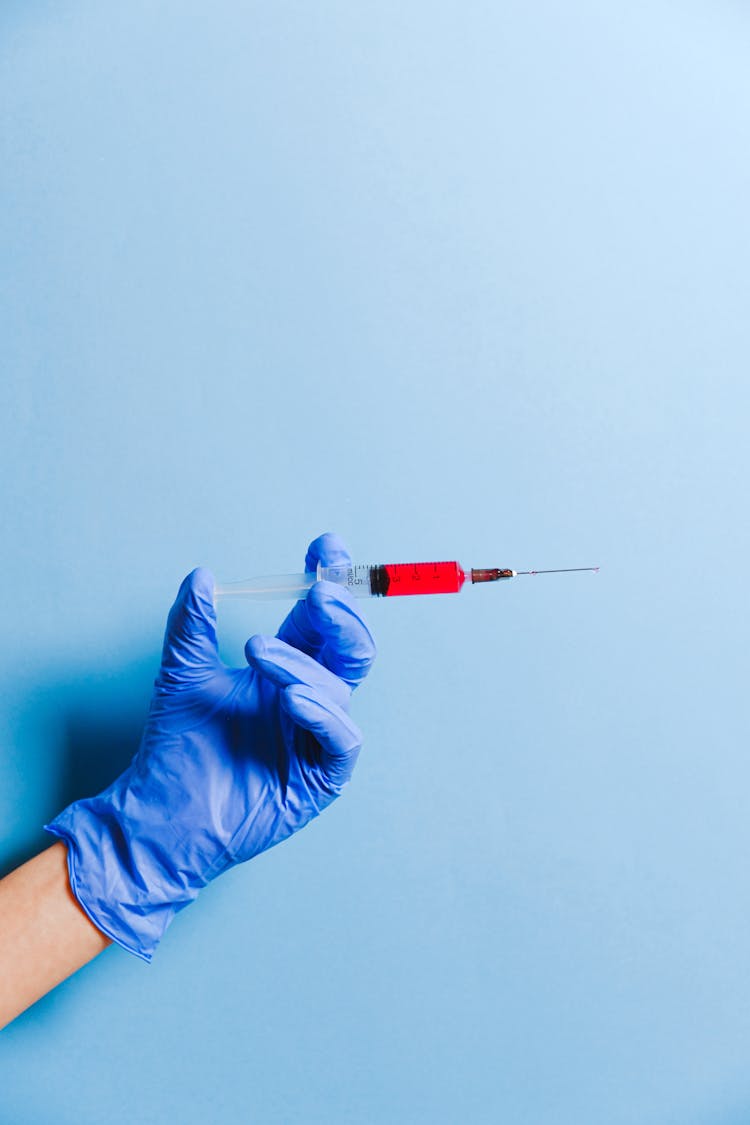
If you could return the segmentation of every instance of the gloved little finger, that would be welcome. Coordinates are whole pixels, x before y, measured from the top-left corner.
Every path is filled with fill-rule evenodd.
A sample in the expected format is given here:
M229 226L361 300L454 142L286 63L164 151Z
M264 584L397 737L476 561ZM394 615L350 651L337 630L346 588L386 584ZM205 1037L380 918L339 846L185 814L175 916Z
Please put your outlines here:
M321 748L321 767L325 780L334 787L340 788L350 779L362 745L362 733L346 712L328 697L307 686L291 685L282 692L280 703L294 721L313 735Z

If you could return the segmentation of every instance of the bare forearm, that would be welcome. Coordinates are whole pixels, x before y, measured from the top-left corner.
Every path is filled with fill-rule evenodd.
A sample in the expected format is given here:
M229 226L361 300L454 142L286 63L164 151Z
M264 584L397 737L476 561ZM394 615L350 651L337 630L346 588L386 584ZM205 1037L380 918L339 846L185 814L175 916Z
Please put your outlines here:
M73 896L68 879L66 845L58 842L0 880L0 1029L37 1000L105 949L111 942L90 920Z

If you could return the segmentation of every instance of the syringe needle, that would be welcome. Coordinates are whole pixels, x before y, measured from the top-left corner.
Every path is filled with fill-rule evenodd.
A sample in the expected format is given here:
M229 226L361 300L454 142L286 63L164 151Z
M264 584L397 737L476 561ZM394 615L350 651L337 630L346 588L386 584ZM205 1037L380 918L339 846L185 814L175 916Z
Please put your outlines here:
M516 575L533 575L555 573L559 573L582 572L587 571L594 572L598 572L600 568L597 565L596 567L574 568L566 568L547 570L532 570L524 572L516 572Z

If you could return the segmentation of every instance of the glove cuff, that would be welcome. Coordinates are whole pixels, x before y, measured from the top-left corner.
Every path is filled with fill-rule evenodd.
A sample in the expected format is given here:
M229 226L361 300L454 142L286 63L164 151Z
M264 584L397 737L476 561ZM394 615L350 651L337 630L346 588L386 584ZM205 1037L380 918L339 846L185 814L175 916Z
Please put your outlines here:
M196 898L202 886L189 883L187 877L181 886L166 876L166 865L160 862L159 852L164 846L157 833L150 836L147 823L134 823L132 806L126 818L121 811L117 783L98 797L74 802L43 828L67 844L69 880L72 892L88 917L102 932L127 951L148 962L175 915ZM172 855L168 866L173 870L176 866Z

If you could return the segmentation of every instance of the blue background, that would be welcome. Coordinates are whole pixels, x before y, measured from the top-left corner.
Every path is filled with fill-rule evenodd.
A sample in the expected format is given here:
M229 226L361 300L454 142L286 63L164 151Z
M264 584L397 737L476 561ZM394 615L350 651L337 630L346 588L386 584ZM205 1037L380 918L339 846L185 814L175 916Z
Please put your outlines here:
M51 842L40 826L72 799L106 785L136 750L156 671L166 615L183 575L200 563L225 579L300 569L310 539L337 530L359 562L457 558L468 566L603 566L600 574L529 579L441 598L366 603L379 660L352 704L366 744L347 795L297 837L215 882L172 925L151 967L113 947L16 1021L0 1041L1 1122L334 1124L435 1123L737 1125L750 1119L750 931L746 598L750 299L750 20L744 5L721 0L503 3L136 3L4 3L0 17L0 176L3 538L0 817L4 871ZM247 635L274 631L286 606L221 607L221 655L239 664Z

